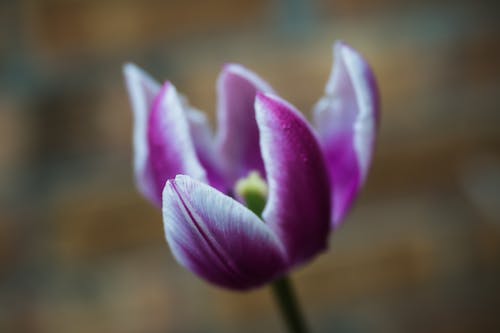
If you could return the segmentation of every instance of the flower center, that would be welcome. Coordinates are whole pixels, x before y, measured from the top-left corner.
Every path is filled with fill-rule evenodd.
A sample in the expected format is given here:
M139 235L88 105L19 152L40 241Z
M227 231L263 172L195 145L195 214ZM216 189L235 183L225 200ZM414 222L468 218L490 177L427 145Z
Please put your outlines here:
M260 176L259 172L255 171L251 171L246 178L239 179L235 186L235 193L244 200L244 202L249 209L257 215L261 217L263 211L267 200L268 192L268 187L266 181Z

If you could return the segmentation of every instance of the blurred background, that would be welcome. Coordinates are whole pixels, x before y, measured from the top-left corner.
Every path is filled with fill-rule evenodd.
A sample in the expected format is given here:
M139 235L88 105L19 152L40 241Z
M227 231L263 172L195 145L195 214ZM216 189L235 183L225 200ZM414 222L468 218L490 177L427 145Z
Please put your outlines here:
M198 107L215 116L215 81L223 62L239 62L261 74L283 96L310 116L311 107L321 95L332 65L331 44L338 39L345 40L364 54L377 74L382 96L383 113L378 150L366 189L344 227L332 237L330 251L294 274L297 290L314 332L435 332L500 332L500 22L497 1L309 0L173 1L139 0L1 0L0 9L0 332L117 332L285 332L267 288L245 294L231 293L208 285L176 265L164 241L160 213L138 195L133 183L131 161L131 114L122 76L122 64L133 61L161 81L169 79Z

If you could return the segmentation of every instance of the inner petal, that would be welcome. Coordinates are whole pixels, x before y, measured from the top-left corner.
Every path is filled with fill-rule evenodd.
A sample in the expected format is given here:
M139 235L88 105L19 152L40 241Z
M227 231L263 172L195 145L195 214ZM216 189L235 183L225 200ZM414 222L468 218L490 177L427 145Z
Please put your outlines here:
M227 188L232 188L237 180L248 175L250 171L256 170L265 178L265 171L259 145L259 133L256 122L254 105L256 94L260 92L272 92L272 88L256 74L242 66L237 64L225 64L217 82L218 104L218 131L216 139L217 154L221 159L221 163L224 167L224 177Z

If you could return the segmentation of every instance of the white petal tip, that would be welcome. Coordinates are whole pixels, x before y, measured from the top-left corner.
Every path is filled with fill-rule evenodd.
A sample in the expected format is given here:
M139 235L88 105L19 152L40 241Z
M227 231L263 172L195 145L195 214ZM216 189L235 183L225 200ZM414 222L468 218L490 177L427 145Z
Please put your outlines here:
M128 62L123 65L123 72L125 76L130 77L139 77L145 75L145 72L139 67L133 63L129 62Z
M155 79L145 71L135 64L130 62L128 62L123 65L123 73L126 79L132 82L137 83L142 81L147 85L156 89L159 86Z
M225 63L223 66L223 70L227 72L236 73L241 72L246 70L243 65L236 63Z
M256 87L258 91L262 91L273 92L273 90L270 85L266 82L254 72L240 64L234 63L227 63L223 65L222 76L229 75L236 76L250 83Z

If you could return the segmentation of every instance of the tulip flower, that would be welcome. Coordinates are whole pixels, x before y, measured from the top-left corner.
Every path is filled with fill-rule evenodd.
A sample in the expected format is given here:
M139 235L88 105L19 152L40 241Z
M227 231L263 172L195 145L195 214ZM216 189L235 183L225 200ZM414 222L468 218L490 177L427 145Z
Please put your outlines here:
M374 76L368 64L358 52L340 41L334 45L334 64L324 95L314 107L313 127L296 108L278 96L268 83L242 65L226 64L217 82L218 105L217 134L213 133L204 114L192 107L169 81L162 86L132 63L125 66L125 75L135 118L134 131L135 176L138 188L144 196L162 209L166 239L174 256L179 263L207 281L226 288L244 290L261 286L284 276L292 269L309 261L326 249L330 232L341 225L365 182L372 157L379 118L379 100Z

